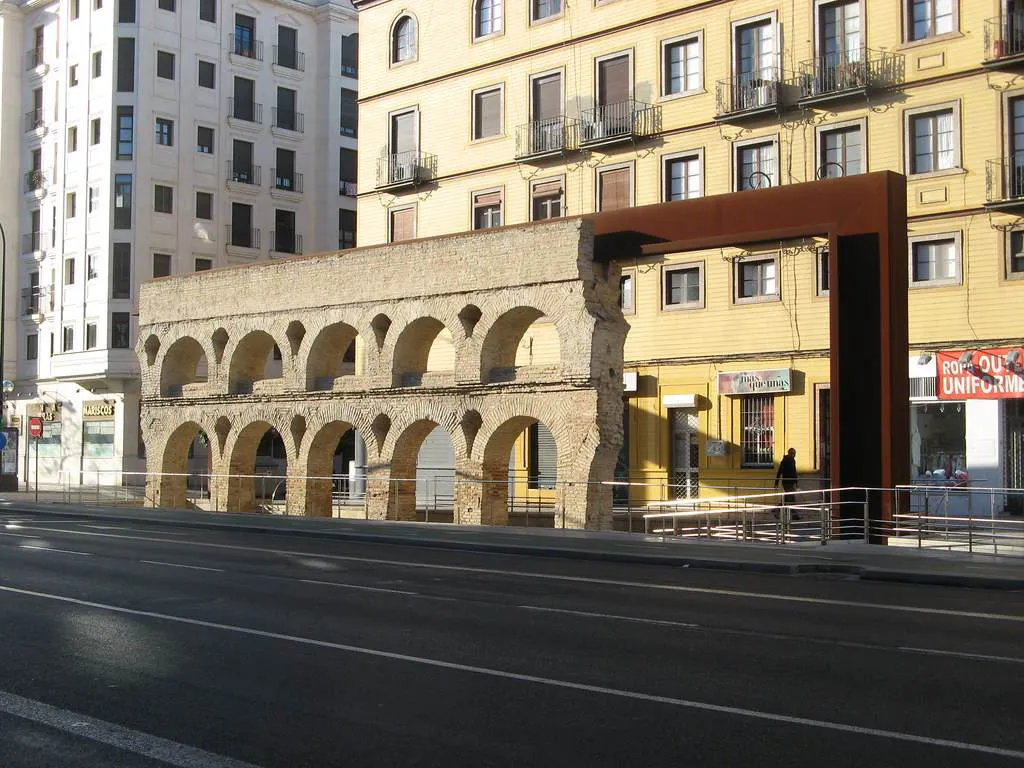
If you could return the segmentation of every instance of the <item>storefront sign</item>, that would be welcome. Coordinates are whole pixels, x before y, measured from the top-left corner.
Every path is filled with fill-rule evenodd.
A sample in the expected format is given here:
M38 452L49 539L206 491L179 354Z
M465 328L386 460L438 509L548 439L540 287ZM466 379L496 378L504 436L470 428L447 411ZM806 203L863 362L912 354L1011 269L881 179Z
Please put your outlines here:
M27 405L27 411L29 416L39 417L42 421L51 422L56 422L61 420L61 403L31 403Z
M115 407L113 403L108 403L104 401L96 401L94 402L87 402L83 403L83 417L88 418L97 418L95 417L106 418L113 417Z
M942 400L997 399L1024 399L1024 352L1019 348L994 348L972 351L941 351L936 354L937 370L937 397Z
M791 391L792 383L792 368L755 371L733 372L720 372L717 379L718 393L728 395L783 393Z

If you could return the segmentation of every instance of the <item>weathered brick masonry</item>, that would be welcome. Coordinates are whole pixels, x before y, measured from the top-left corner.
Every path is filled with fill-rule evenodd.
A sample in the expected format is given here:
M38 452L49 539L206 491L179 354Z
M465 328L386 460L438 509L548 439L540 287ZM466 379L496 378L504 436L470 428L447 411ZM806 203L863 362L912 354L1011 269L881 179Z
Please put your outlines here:
M283 439L288 457L287 506L290 514L329 515L332 489L328 477L335 447L345 430L357 428L368 444L367 508L370 518L406 520L415 516L415 495L397 493L388 478L413 478L420 444L437 424L450 434L456 457L456 521L504 525L508 518L506 481L508 471L509 455L516 438L533 422L542 421L555 436L558 456L558 509L570 527L608 528L611 524L610 488L595 481L610 480L621 442L623 344L627 327L618 304L618 273L614 266L595 262L591 222L576 218L213 271L150 282L141 287L138 353L142 370L142 424L148 464L148 499L157 506L184 506L187 450L198 432L208 435L214 476L252 475L258 441L272 427ZM545 315L557 328L561 353L559 366L515 367L515 349L532 323ZM210 493L216 510L250 510L256 505L253 479L213 479ZM450 332L455 352L452 371L424 373L430 344L445 327ZM358 374L338 375L340 361L356 335L361 341L362 363ZM266 361L275 344L282 351L282 377L262 379ZM196 366L206 357L205 381Z

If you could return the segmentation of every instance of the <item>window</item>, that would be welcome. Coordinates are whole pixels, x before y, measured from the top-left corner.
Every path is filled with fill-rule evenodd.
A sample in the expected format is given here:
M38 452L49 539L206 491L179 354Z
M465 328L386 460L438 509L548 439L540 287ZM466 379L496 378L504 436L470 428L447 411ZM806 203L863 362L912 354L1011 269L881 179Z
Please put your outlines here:
M92 54L92 66L91 70L93 78L99 78L102 74L102 52L98 51Z
M136 0L118 0L118 23L134 24L136 21Z
M503 28L503 0L475 0L474 37L481 38L501 33Z
M692 264L675 267L666 267L663 271L663 309L686 308L700 308L704 307L703 282L703 264Z
M117 109L117 129L118 133L117 137L116 156L117 159L131 159L133 155L133 126L134 122L133 113L133 107L129 106L119 106Z
M920 112L908 115L908 173L913 174L930 173L959 167L959 147L957 119L953 108L924 112Z
M94 253L87 255L87 280L92 280L98 278L98 255Z
M158 78L173 80L175 77L175 54L164 51L157 51L156 72Z
M156 184L154 187L154 211L160 213L173 214L173 190L170 186Z
M775 24L773 18L766 18L753 22L734 26L734 71L736 86L733 96L733 108L744 109L765 106L761 86L765 83L777 80L776 59Z
M832 178L862 174L865 170L863 131L861 125L857 125L824 129L819 132L818 157L818 170L816 174L817 178Z
M117 92L133 92L135 87L135 38L118 37L117 56L116 87Z
M563 183L562 179L536 181L531 184L531 220L536 221L559 218L563 215Z
M161 253L153 253L153 263L152 274L154 278L170 276L172 272L172 258L171 254Z
M358 126L358 112L357 91L351 89L341 88L341 114L340 131L342 136L356 137Z
M540 489L552 489L556 487L557 455L556 443L553 435L543 423L536 422L527 429L527 472L528 488L535 490Z
M247 204L239 203L232 203L231 210L231 226L229 242L232 246L251 248L259 247L258 240L258 232L252 228L253 216L253 207Z
M502 101L503 91L501 87L496 87L474 92L473 97L473 139L481 139L502 135Z
M216 86L216 67L215 63L203 60L198 60L198 85L203 88L214 89Z
M530 0L531 4L531 21L538 21L560 15L562 11L562 0Z
M158 0L158 9L170 12L175 12L176 8L176 0Z
M130 229L132 225L132 174L116 174L114 178L114 229Z
M74 87L79 84L78 73L78 65L71 65L69 68L69 87Z
M87 212L92 213L98 207L99 195L99 187L90 187L88 191Z
M922 240L911 242L911 284L947 284L959 282L959 258L958 237L944 236Z
M344 209L339 209L339 249L346 249L356 247L356 211Z
M71 326L67 326L63 328L62 339L62 345L61 352L67 352L74 350L74 328Z
M599 171L597 176L598 184L598 211L612 210L629 207L632 203L631 184L631 169L629 166Z
M392 33L392 63L395 64L413 60L416 56L416 24L412 16L402 16L395 23Z
M768 299L777 299L779 295L777 275L777 259L774 257L765 259L751 259L735 262L735 275L736 283L735 296L738 303L746 301L762 301Z
M670 96L696 92L702 89L701 54L701 41L698 36L666 41L662 43L663 72L662 96Z
M131 284L132 264L131 245L127 243L113 243L112 248L111 271L111 299L131 299Z
M300 71L304 71L304 56L298 49L298 30L284 25L278 25L278 42L274 52L274 63L285 68Z
M199 20L214 23L216 22L216 0L199 0Z
M817 267L816 272L817 277L816 282L816 294L819 296L828 296L830 288L829 255L829 251L825 248L817 249L816 256Z
M115 434L115 423L113 419L103 419L105 420L84 421L82 425L83 443L82 453L83 457L95 458L112 457L116 454L114 442Z
M349 77L356 77L358 73L358 57L359 37L358 33L353 33L342 37L341 66L341 75Z
M86 326L85 343L85 347L87 350L95 348L97 345L97 327L95 323L88 323Z
M99 144L101 139L101 118L94 118L90 124L91 131L90 134L90 144L95 145Z
M77 213L77 192L66 192L65 211L65 219L72 219L76 217Z
M43 424L43 432L41 437L34 440L34 446L33 453L39 457L50 458L60 458L62 453L61 440L61 421L45 421ZM53 336L51 333L51 340Z
M26 360L34 360L38 359L38 334L28 334L26 337Z
M113 312L111 315L111 347L115 349L130 349L130 314L126 312Z
M620 307L624 313L629 314L635 312L635 293L634 289L635 275L632 273L625 273L621 275L619 283L619 303Z
M502 225L502 192L498 190L473 193L473 229L484 229L498 227Z
M277 87L277 104L274 117L274 126L283 129L298 132L303 132L302 117L296 110L297 92L291 88Z
M340 193L348 196L355 196L357 190L356 186L357 176L357 151L342 147L340 150L340 156L339 160L340 164Z
M235 13L233 44L231 50L235 55L262 60L262 41L255 40L255 18L243 14Z
M396 242L413 239L415 236L415 207L410 206L398 209L391 209L389 213L389 242Z
M663 161L663 202L696 198L702 197L701 178L701 158L699 154L666 156Z
M171 147L174 143L174 124L172 120L161 118L156 118L155 125L155 136L157 145Z
M205 126L197 126L197 142L196 146L197 152L205 154L214 154L214 144L215 134L213 128Z
M94 10L98 10L102 9L103 5L102 0L93 0L93 6Z
M70 286L75 284L76 269L75 260L74 258L68 258L64 260L64 286Z
M736 191L770 187L777 182L776 145L775 140L770 140L736 146L736 172L735 187Z
M71 0L69 4L69 14L71 20L77 20L80 15L80 4L79 0Z
M774 467L774 397L770 395L748 395L740 398L741 420L741 466L746 467Z
M195 202L195 215L197 219L212 220L213 198L213 194L208 192L197 191Z
M1024 230L1013 230L1009 232L1006 263L1007 276L1013 278L1024 278Z
M908 16L907 22L908 36L911 41L921 40L939 35L953 32L956 26L956 8L957 0L905 0Z
M208 271L212 269L213 265L213 260L208 258L195 258L195 272Z

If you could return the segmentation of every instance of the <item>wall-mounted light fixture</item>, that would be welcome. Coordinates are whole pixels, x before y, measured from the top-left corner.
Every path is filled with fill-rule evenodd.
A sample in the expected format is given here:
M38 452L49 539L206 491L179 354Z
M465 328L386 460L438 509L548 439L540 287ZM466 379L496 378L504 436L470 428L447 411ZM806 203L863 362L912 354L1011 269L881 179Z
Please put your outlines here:
M1022 359L1024 356L1024 350L1019 349L1015 349L1006 354L1005 361L1006 367L1011 371L1016 371L1021 367Z
M932 361L932 355L926 352L922 352L918 357L916 361L918 365L925 365Z
M969 371L973 371L974 367L973 359L974 355L974 352L970 350L966 350L961 355L958 361L961 366L966 366Z

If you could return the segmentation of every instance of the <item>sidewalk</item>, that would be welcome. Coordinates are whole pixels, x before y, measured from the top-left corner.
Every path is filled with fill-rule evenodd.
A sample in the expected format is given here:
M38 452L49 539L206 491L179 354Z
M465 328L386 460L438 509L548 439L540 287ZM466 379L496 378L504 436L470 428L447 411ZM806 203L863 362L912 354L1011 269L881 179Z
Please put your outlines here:
M859 541L833 541L828 544L775 545L698 540L613 532L524 528L505 528L279 516L258 514L217 513L129 507L85 507L42 501L36 504L28 494L0 494L0 513L31 512L86 519L114 520L240 531L266 531L294 535L485 552L782 574L841 574L868 580L998 589L1024 589L1024 558L869 545Z

